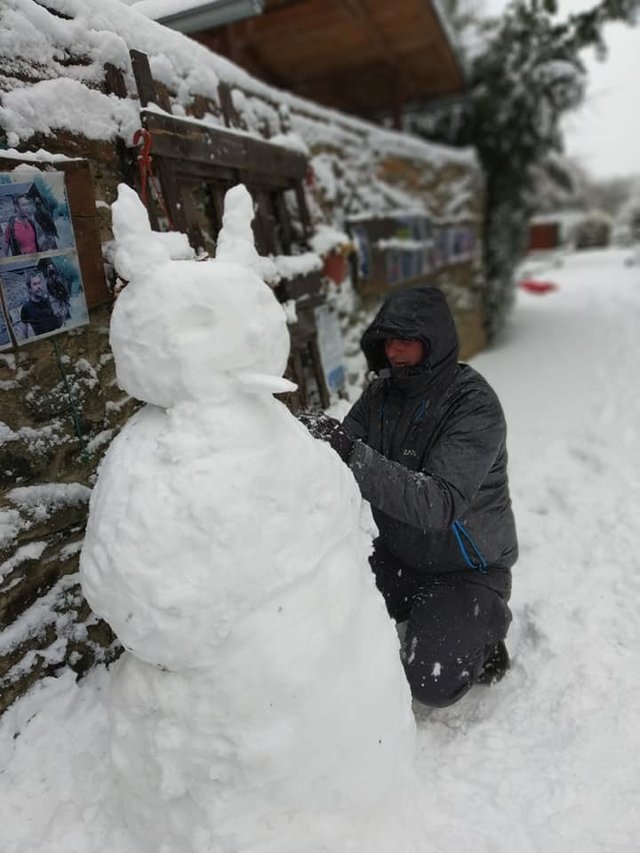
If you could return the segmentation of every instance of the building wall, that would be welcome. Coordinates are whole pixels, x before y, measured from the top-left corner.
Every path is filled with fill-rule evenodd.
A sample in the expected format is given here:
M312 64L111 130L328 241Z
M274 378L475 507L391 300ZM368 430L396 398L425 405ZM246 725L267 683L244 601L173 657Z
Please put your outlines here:
M226 124L219 84L224 82L231 97L237 126L245 132L303 148L314 168L315 180L306 190L314 222L344 229L349 217L414 210L443 221L466 221L481 234L482 182L475 157L377 128L271 89L185 37L151 23L115 0L49 0L46 9L31 0L6 0L3 25L7 52L0 55L0 120L5 146L20 152L45 152L87 158L97 203L97 220L108 271L111 204L119 182L136 183L136 150L131 147L133 132L139 125L136 89L128 51L131 47L148 53L154 77L164 84L174 114L192 114L214 125ZM38 678L69 666L80 674L95 662L115 656L119 648L108 628L91 614L80 593L77 569L91 486L108 443L138 405L118 388L108 343L109 303L90 310L90 325L0 355L0 713ZM445 290L456 316L466 357L484 346L479 240L473 260L441 270L433 280Z

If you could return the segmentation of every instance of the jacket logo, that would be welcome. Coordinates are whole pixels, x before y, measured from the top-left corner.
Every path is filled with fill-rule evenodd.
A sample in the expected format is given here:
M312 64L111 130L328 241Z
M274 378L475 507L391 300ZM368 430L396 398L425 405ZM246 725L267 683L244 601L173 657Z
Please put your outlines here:
M405 456L417 457L417 453L415 449L405 449L402 451L402 455Z

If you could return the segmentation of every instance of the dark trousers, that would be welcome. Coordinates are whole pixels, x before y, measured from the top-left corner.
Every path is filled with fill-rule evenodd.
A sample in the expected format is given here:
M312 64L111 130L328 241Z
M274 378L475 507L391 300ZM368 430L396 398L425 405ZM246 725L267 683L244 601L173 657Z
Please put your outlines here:
M413 697L427 706L444 707L457 702L473 685L482 668L486 655L493 644L505 638L511 619L511 614L505 600L494 590L475 582L465 573L435 575L414 572L394 558L377 539L371 561L377 585L384 597L390 616L398 622L406 622L406 632L402 645L402 659Z

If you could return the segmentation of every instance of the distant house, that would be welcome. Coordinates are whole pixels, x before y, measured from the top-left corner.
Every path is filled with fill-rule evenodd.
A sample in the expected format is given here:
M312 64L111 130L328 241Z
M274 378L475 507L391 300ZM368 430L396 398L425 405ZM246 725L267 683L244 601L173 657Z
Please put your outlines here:
M549 251L574 244L577 225L588 216L588 211L566 210L547 214L542 214L533 218L530 223L529 230L527 252Z

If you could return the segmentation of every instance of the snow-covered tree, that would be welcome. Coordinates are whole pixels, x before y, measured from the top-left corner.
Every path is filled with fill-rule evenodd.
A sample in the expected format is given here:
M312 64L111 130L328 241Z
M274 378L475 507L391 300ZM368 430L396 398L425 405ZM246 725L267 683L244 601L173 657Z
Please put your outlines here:
M625 199L617 211L615 227L615 236L619 242L628 244L633 243L640 243L640 176L632 182Z
M543 162L532 167L533 186L530 201L531 210L534 215L555 213L559 211L575 209L586 209L596 206L597 191L592 178L585 169L573 160L557 152L552 152Z
M610 216L603 211L597 209L593 209L586 212L582 218L572 227L571 239L576 249L584 249L602 247L609 245L613 226L613 222Z
M421 135L460 145L474 145L477 150L486 176L485 269L487 284L486 311L489 337L501 328L514 297L513 271L524 248L528 222L532 212L532 192L540 166L549 161L551 154L562 150L561 117L582 102L585 93L586 71L580 57L582 48L593 45L603 55L602 28L607 21L616 20L633 23L640 6L640 0L602 0L589 11L571 15L565 22L557 22L557 0L512 0L502 18L495 21L492 34L470 65L471 84L468 96L462 101L447 102L414 120L412 129Z

